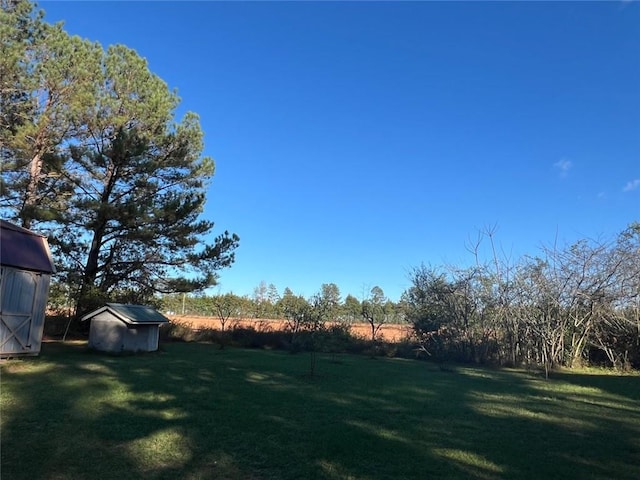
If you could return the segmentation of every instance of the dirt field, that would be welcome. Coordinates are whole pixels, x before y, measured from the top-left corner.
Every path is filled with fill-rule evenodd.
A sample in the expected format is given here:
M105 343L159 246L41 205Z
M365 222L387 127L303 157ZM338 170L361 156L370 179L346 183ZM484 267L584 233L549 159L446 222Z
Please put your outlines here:
M285 329L286 322L281 320L265 319L242 319L234 318L228 320L225 326L226 329L237 327L252 327L259 331L276 331ZM214 317L185 316L175 315L166 316L173 322L186 325L196 330L206 328L217 329L221 328L220 320ZM381 327L379 331L378 337L386 341L393 342L400 341L412 333L408 325L386 324ZM371 327L367 324L360 323L349 325L352 335L369 338L371 334Z

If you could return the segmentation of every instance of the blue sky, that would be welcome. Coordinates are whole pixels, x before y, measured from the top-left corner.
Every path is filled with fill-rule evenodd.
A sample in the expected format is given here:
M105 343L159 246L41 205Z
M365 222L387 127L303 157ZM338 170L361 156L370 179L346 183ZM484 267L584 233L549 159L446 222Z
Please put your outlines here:
M64 20L68 32L106 44L122 43L136 50L182 99L180 115L188 110L199 114L205 135L205 154L216 159L217 170L208 195L205 217L217 222L213 235L228 229L241 237L235 265L222 272L216 291L250 295L261 280L309 297L324 283L336 283L343 294L359 296L376 284L394 301L409 286L408 271L422 263L468 265L474 260L465 247L485 227L496 227L495 240L502 252L512 258L540 254L540 246L591 238L611 238L640 216L640 5L634 2L42 2L48 22Z

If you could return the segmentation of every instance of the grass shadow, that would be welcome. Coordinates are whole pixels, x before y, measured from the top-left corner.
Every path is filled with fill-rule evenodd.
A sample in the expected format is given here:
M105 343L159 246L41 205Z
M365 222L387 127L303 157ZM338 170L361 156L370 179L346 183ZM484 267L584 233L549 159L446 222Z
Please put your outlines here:
M158 353L129 356L111 356L88 351L85 344L44 344L41 357L7 363L2 366L2 468L5 478L22 479L129 478L325 479L470 478L482 479L515 478L640 478L640 429L639 402L633 391L614 378L611 384L591 385L588 378L556 377L550 383L518 371L456 367L445 373L428 363L407 360L336 355L319 356L318 371L312 380L307 379L308 357L275 351L245 350L193 343L164 345Z

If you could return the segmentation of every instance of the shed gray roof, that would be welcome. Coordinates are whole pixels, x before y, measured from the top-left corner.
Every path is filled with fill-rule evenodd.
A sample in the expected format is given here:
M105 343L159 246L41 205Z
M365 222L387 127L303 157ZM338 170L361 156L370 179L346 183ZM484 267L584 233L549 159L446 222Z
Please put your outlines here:
M0 219L0 265L45 273L55 273L55 268L46 237L29 230Z
M101 313L107 311L126 323L131 324L157 324L169 322L167 318L156 310L150 307L143 305L124 304L114 303L106 303L106 305L83 316L81 320L84 321L92 318Z

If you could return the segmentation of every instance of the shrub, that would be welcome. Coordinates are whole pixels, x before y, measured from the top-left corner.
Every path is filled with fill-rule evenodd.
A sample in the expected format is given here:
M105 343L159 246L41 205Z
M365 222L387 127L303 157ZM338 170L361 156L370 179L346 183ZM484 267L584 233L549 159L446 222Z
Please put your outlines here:
M190 342L195 340L196 333L191 323L171 322L170 323L161 325L159 335L160 340L165 341L175 341Z
M160 338L164 341L199 342L209 342L218 344L223 348L227 346L256 349L273 349L286 350L293 353L311 352L337 354L341 353L360 354L375 356L410 358L416 358L418 346L414 338L408 336L399 342L379 341L372 345L370 340L362 336L354 335L349 325L343 324L336 324L320 330L314 331L303 330L299 332L292 338L290 332L282 330L273 330L271 324L265 323L258 324L257 327L241 327L234 325L224 331L209 328L194 330L192 324L185 322L172 322L161 327L160 332Z

